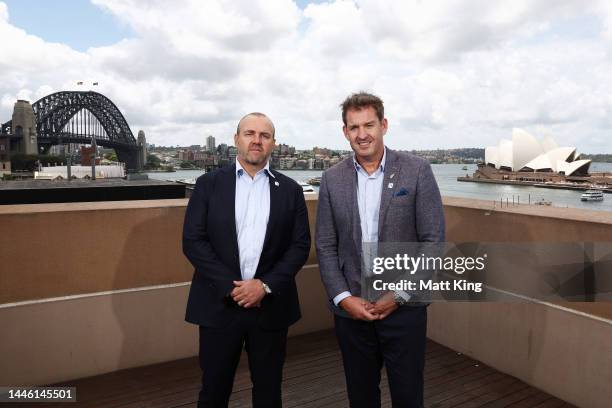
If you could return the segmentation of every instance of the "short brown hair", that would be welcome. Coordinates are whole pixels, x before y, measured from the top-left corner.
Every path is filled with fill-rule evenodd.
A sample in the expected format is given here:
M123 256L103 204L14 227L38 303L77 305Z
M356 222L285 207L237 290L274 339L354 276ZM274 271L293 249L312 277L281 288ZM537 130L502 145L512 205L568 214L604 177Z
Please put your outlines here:
M384 117L384 110L383 101L378 96L362 91L361 92L355 93L346 98L340 106L342 109L342 119L345 126L347 124L346 119L347 111L352 109L359 110L368 107L373 107L380 122Z

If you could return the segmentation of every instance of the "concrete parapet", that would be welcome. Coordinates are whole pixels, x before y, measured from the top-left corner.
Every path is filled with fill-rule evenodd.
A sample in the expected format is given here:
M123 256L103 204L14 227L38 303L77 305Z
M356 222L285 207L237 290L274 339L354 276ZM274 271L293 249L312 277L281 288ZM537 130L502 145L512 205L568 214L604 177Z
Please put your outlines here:
M0 226L10 233L0 234L0 319L3 329L0 345L0 384L27 385L50 383L195 355L197 343L196 329L182 321L192 269L181 252L181 230L187 199L166 200L0 206ZM574 404L587 407L607 407L612 395L608 386L612 377L612 303L581 303L553 304L538 303L442 303L431 305L428 334L432 339ZM522 242L607 241L612 237L612 213L546 207L538 208L523 206L500 209L485 201L445 198L444 202L449 242ZM307 265L297 276L304 318L291 330L292 335L331 327L332 321L324 291L319 279L315 253L312 249ZM317 198L306 197L313 233Z

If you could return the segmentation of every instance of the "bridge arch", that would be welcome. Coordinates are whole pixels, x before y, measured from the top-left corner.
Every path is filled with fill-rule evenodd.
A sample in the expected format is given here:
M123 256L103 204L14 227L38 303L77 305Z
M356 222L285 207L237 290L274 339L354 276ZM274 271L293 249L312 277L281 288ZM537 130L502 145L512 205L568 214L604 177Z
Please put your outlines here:
M37 138L39 147L47 148L60 143L71 143L90 144L94 138L97 145L109 148L113 148L116 152L119 160L125 163L128 170L139 170L143 168L141 149L124 116L114 103L107 97L99 93L91 91L61 91L46 96L33 103L32 106L36 119ZM2 127L11 126L10 122ZM73 126L76 120L77 127Z

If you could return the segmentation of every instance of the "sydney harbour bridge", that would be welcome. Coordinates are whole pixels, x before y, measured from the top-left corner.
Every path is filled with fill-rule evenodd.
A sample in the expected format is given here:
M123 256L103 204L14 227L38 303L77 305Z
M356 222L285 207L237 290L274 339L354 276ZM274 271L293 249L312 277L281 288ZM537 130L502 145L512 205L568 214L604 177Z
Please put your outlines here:
M14 112L12 120L2 124L1 133L9 136L18 143L37 143L37 152L47 152L51 146L66 143L91 144L114 149L117 155L118 160L124 163L128 171L141 170L144 164L143 152L144 146L138 143L122 113L110 99L99 93L91 91L62 91L43 97L31 105L34 114L35 128L35 134L33 128L27 129L21 123L17 125ZM26 101L17 101L24 103L28 105ZM24 151L23 147L19 150Z

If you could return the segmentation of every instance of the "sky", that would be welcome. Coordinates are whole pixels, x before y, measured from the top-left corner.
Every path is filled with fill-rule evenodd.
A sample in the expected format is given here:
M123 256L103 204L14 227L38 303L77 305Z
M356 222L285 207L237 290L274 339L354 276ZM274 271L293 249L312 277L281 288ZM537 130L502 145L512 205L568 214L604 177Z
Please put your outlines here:
M276 125L277 141L303 149L315 146L349 149L343 135L339 105L350 93L365 90L383 98L390 129L384 139L387 145L400 150L495 146L501 138L511 138L512 128L523 128L541 139L550 134L559 145L576 147L581 153L612 153L612 3L605 0L521 0L494 2L487 0L357 0L353 1L227 0L54 0L0 0L0 122L9 121L16 99L36 100L53 92L65 90L94 90L108 96L121 110L135 134L143 129L149 143L166 146L204 144L208 134L216 137L218 143L231 143L238 119L252 110L267 113Z

